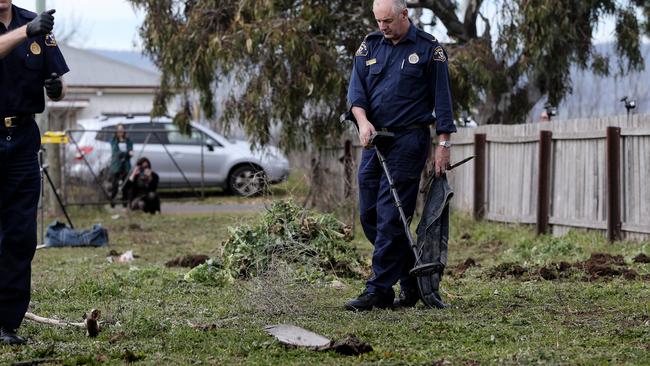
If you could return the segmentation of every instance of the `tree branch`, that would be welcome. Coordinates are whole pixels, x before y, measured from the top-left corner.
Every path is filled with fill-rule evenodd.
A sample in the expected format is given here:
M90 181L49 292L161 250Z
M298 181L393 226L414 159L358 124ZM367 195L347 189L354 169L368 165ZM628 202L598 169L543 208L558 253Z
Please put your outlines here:
M477 32L476 23L483 0L468 0L468 4L465 11L464 20L464 25L469 37L473 38L477 38L478 36Z
M447 34L460 42L465 43L471 39L464 24L459 19L456 14L456 6L455 2L448 0L421 0L417 1L408 1L407 4L409 8L416 8L420 7L432 10L436 17L440 19L447 29Z

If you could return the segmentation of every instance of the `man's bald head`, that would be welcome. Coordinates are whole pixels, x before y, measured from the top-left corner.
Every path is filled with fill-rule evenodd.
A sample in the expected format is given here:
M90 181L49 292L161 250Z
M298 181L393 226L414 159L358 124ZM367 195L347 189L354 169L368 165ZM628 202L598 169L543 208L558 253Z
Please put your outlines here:
M406 0L374 0L373 5L373 12L380 31L383 33L385 38L390 40L394 43L399 42L408 31L410 24L408 18L408 13Z

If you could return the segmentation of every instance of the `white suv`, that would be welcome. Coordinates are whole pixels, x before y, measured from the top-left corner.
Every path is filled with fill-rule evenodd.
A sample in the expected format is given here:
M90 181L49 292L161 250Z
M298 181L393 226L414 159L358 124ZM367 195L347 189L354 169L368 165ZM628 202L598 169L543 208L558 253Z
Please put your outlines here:
M94 173L105 180L111 162L111 149L110 142L114 135L117 123L122 123L134 146L134 155L131 161L133 166L139 157L147 157L160 178L160 187L175 188L201 187L203 181L206 187L221 187L239 195L247 196L259 193L266 183L271 184L282 182L288 178L289 166L287 158L274 146L255 149L246 141L230 140L207 128L195 123L191 123L191 135L182 134L169 117L152 119L148 116L126 116L103 116L85 120L79 120L76 130L69 132L73 139L67 147L69 168L67 173L73 178L87 178L92 175L89 168L93 169ZM201 162L204 166L202 176Z

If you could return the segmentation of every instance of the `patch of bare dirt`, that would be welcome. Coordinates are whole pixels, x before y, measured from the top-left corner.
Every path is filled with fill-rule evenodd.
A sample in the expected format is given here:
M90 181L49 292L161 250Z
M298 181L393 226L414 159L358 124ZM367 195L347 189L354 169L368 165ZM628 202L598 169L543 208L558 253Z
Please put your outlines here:
M512 277L519 278L529 271L520 265L516 263L512 263L508 262L509 263L504 263L500 264L495 267L493 267L489 274L490 277L495 278L501 278Z
M480 266L472 257L468 258L462 263L458 265L453 269L452 274L456 277L462 277L467 270L472 267L478 267Z
M166 263L165 262L165 266L170 267L177 267L192 268L196 267L201 264L205 263L209 258L207 255L184 255L186 256L178 257Z
M650 256L647 255L643 253L641 253L639 254L633 258L634 263L650 263Z
M650 274L640 275L633 269L627 267L624 259L622 255L613 255L605 253L592 253L589 259L573 263L564 262L552 263L546 266L540 267L525 268L516 263L504 263L492 268L487 274L492 278L501 278L512 277L523 280L532 279L536 277L551 281L570 277L577 274L584 274L580 280L587 281L608 280L613 278L620 277L626 280L639 280L646 281L650 280Z
M344 339L340 341L335 342L331 347L334 351L340 354L345 355L349 355L354 356L366 353L372 352L373 350L372 346L366 342L360 341L355 335L351 334Z

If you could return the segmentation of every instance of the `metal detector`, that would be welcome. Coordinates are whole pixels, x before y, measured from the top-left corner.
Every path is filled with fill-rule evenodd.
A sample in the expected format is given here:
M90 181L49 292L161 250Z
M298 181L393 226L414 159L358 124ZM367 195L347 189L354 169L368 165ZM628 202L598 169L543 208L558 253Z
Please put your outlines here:
M419 248L410 230L410 220L406 217L398 194L384 156L376 146L390 140L394 139L395 133L380 131L372 134L370 143L375 146L375 151L387 179L394 202L397 208L410 246L414 254L415 258L414 268L408 273L418 279L418 285L421 297L424 303L431 307L443 308L446 306L442 301L438 292L438 283L443 270L444 270L439 263L423 263L423 256L425 252L424 248ZM352 122L359 133L358 123L351 112L346 112L340 116L340 123ZM474 156L470 156L453 165L448 166L446 170L450 170L461 165L474 158ZM430 186L434 179L434 174L427 182L427 187Z

